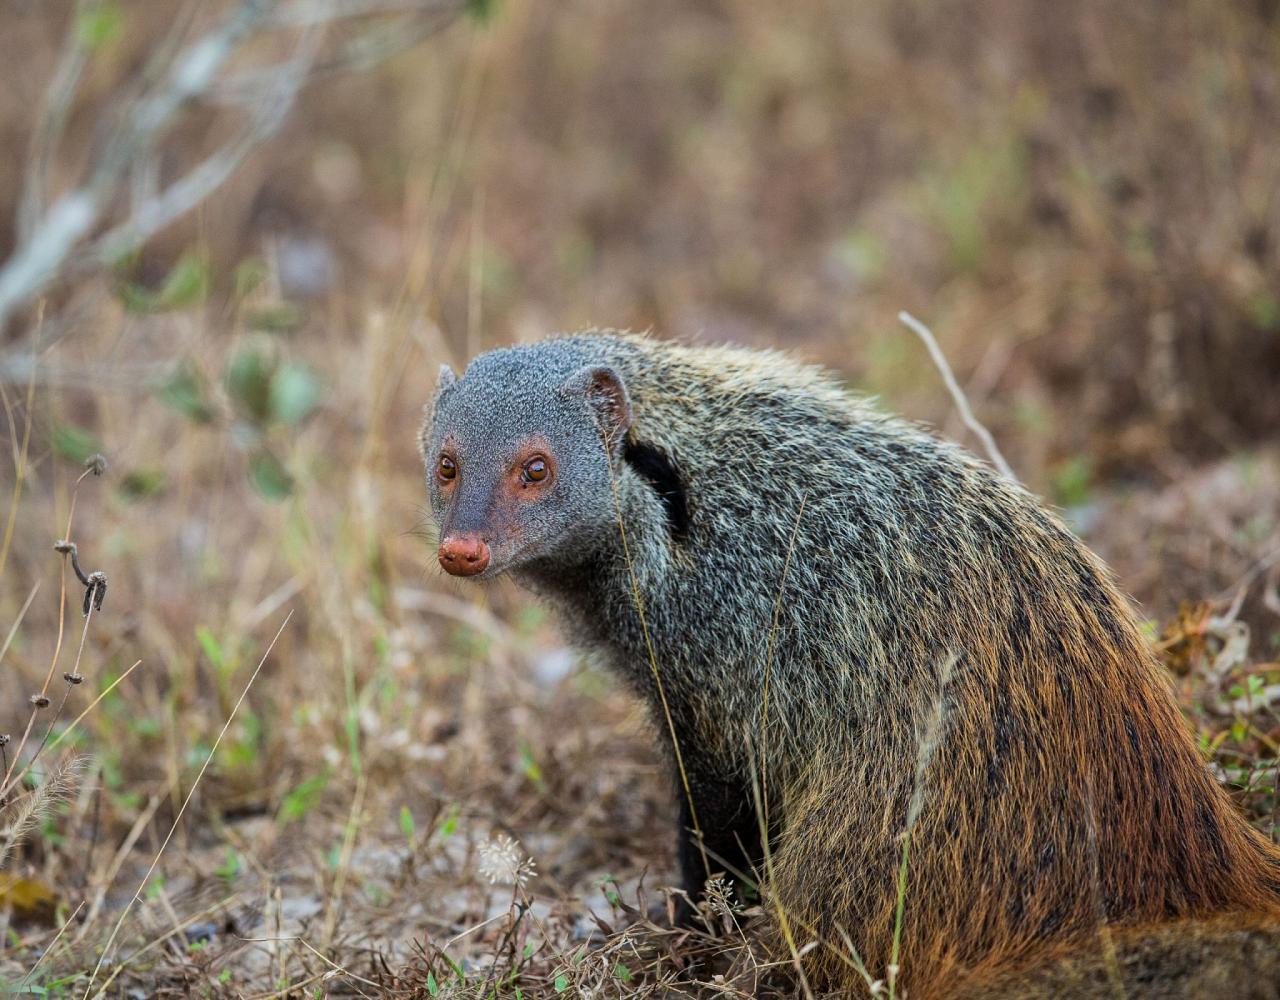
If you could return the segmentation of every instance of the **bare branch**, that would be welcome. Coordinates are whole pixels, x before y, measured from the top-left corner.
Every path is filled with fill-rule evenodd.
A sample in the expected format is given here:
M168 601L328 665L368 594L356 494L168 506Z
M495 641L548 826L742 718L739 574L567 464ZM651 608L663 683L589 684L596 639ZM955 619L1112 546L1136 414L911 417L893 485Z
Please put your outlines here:
M68 39L48 91L45 110L33 134L31 148L18 215L18 237L21 242L30 238L39 219L46 209L46 184L53 156L60 142L72 101L88 59L88 49L74 28L68 34ZM77 14L85 8L85 1L79 0Z
M310 0L292 0L279 8L273 13L271 23L276 26L314 26L322 23L399 12L453 12L455 5L448 0L331 0L326 6L319 6Z
M38 386L59 388L133 390L158 384L173 373L174 363L165 361L117 363L112 364L97 362L68 362L52 363L39 360L35 353L16 353L0 356L0 383L25 384L31 380Z
M260 93L252 122L235 137L167 188L141 204L128 221L94 240L81 259L81 263L110 263L143 243L151 236L198 205L230 177L252 150L275 134L283 124L309 72L315 53L314 31L305 34L299 55L274 71L274 87L265 99Z
M133 163L149 153L160 131L166 127L180 108L207 88L240 41L262 20L271 5L270 0L246 0L211 33L186 48L175 60L166 85L131 105L122 126L108 142L86 185L64 195L33 225L31 236L0 269L0 330L16 308L45 290L74 248L93 229L114 193L121 174Z
M1004 476L1016 482L1017 478L1000 451L992 435L974 416L966 398L932 333L923 323L905 311L900 311L897 318L918 336L927 348L935 367L939 370L965 425L980 439L992 463Z
M0 331L13 311L45 290L72 249L94 226L100 210L100 200L87 190L77 190L60 198L34 227L33 235L26 243L20 246L0 270Z
M156 51L137 95L126 102L83 182L46 206L50 169L87 55L84 44L72 34L49 89L45 112L35 131L21 205L20 239L11 257L0 266L0 331L16 311L43 293L59 276L90 271L118 258L203 202L231 177L252 151L280 130L306 81L320 72L364 69L413 44L452 21L463 6L463 0L240 0L216 26L183 48L177 43L188 22L185 16ZM176 180L161 186L156 150L186 107L198 100L247 108L250 121L232 138ZM302 29L298 45L289 60L219 79L231 59L254 36L283 29ZM348 41L326 61L319 61L321 33L336 22L388 14L402 15ZM113 206L129 204L125 216L97 237L92 234L112 222Z

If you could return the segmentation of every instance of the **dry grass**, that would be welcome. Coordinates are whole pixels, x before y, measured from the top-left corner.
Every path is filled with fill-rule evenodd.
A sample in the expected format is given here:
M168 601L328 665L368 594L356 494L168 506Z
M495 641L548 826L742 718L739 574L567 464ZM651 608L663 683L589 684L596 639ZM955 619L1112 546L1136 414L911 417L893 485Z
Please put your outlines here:
M904 306L930 322L972 403L1024 480L1062 505L1146 609L1192 725L1247 812L1275 835L1280 734L1280 458L1264 439L1275 418L1279 319L1268 296L1280 241L1275 12L1267 5L1151 5L986 3L973 18L885 2L847 16L821 3L778 18L755 6L568 2L554 13L513 0L487 29L463 28L363 79L313 90L287 131L193 222L158 239L130 272L63 288L27 319L56 335L31 381L1 382L0 718L8 799L0 809L1 983L66 996L748 996L796 996L789 952L733 900L712 899L705 931L671 931L661 917L673 876L671 788L640 707L567 651L544 615L505 585L481 592L442 580L426 543L415 427L436 366L489 345L591 321L792 347L834 364L898 408L963 434L925 354L893 318ZM41 80L62 26L32 7L0 38L0 55ZM145 31L94 71L70 122L71 156L93 140L93 101L127 72ZM0 135L22 149L39 93L15 92L0 111ZM206 284L176 304L154 298L185 253ZM59 542L110 583L101 606L81 616L86 591ZM0 210L8 220L14 181L0 168ZM83 461L101 451L106 474L87 476Z

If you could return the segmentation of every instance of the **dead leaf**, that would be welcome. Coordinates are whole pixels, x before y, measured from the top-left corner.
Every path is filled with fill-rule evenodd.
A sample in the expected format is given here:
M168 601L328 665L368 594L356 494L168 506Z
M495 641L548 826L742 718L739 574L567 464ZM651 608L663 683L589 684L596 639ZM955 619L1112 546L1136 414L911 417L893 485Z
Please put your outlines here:
M29 921L53 924L59 898L55 891L39 880L9 874L0 876L0 907L10 910L14 918L19 921Z

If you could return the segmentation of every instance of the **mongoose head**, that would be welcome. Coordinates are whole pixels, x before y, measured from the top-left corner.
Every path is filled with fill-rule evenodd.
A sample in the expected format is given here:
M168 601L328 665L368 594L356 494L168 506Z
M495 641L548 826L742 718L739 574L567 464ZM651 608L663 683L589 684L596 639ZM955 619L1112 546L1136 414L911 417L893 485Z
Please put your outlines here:
M612 368L529 348L511 348L480 355L459 378L447 365L441 368L435 397L420 439L432 510L439 529L439 563L454 576L487 578L537 562L551 564L586 555L603 532L616 529L613 480L631 418L630 401L621 376Z

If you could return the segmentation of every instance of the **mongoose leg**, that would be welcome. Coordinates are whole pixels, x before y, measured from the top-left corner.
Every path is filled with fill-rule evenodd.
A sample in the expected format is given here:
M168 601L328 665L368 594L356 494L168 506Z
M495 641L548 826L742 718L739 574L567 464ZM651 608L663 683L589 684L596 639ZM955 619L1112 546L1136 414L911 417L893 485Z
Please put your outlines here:
M733 885L738 902L755 892L756 872L762 857L759 821L749 788L743 781L705 775L695 770L689 772L689 794L685 794L684 783L677 774L677 787L679 802L678 833L678 856L683 887L692 900L702 897L707 878L721 874ZM677 922L688 922L693 916L693 909L682 901L677 913ZM690 795L694 808L690 809Z

